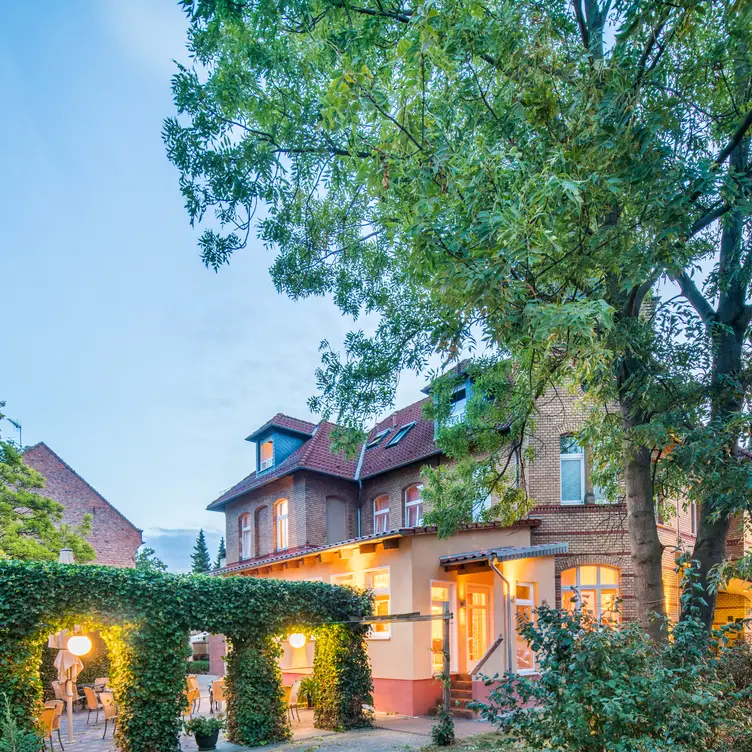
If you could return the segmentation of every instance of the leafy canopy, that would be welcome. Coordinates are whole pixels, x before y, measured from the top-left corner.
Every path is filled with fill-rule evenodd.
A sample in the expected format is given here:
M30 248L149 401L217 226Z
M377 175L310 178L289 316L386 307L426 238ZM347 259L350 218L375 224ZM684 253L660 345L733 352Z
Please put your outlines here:
M146 546L142 546L137 553L135 565L138 570L153 572L166 572L168 567L157 555L153 548Z

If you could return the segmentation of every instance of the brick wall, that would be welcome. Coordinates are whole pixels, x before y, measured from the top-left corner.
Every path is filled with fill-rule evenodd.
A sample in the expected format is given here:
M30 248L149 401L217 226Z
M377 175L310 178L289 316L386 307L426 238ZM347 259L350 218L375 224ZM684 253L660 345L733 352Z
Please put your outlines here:
M23 456L24 462L41 473L47 479L42 494L59 502L65 507L63 522L72 525L79 525L86 514L92 514L92 533L87 539L97 553L94 563L119 567L134 567L136 552L142 542L141 531L130 522L44 443L40 443L26 450Z

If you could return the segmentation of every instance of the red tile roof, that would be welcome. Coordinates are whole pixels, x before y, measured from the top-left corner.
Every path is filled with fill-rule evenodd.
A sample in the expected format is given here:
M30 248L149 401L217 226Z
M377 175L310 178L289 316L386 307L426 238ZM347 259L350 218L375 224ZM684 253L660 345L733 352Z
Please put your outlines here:
M369 431L366 444L377 434L389 428L388 433L376 447L362 449L353 459L334 453L331 447L331 433L336 424L324 421L317 425L278 414L249 436L250 440L268 428L275 426L311 435L301 447L274 468L258 475L254 472L221 495L208 506L209 510L219 510L227 502L279 478L298 470L309 470L355 481L383 473L441 453L434 441L434 423L423 418L423 407L431 397L427 397L391 414ZM401 427L412 423L413 427L398 443L390 446L389 443Z

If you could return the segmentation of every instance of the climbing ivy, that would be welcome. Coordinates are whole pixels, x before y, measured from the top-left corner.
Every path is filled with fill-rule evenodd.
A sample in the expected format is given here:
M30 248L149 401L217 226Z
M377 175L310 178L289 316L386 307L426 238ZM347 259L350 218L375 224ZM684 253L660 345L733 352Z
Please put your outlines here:
M328 685L327 711L315 720L326 728L350 728L363 723L362 703L371 703L371 683L362 625L344 626L340 624L371 613L371 600L367 594L318 582L292 582L270 579L176 575L132 569L2 561L0 565L0 695L5 694L20 725L31 727L41 708L40 666L49 634L77 625L100 633L106 644L110 662L109 675L119 710L117 744L121 752L178 752L189 630L196 629L228 635L233 648L228 659L228 685L232 699L228 704L228 729L234 742L249 745L286 737L288 730L282 699L275 638L302 628L316 632L325 650L317 650L316 666Z
M318 631L314 654L314 674L317 690L314 717L316 727L340 731L372 725L373 686L366 648L367 627L363 625L353 626L336 625Z

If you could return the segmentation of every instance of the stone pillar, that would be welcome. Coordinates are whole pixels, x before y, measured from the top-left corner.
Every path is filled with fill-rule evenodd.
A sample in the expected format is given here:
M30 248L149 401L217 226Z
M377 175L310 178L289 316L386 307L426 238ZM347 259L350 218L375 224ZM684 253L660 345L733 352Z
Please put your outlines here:
M221 635L209 634L207 644L209 660L209 673L220 677L225 675L225 663L224 658L227 652L227 645L225 636Z

